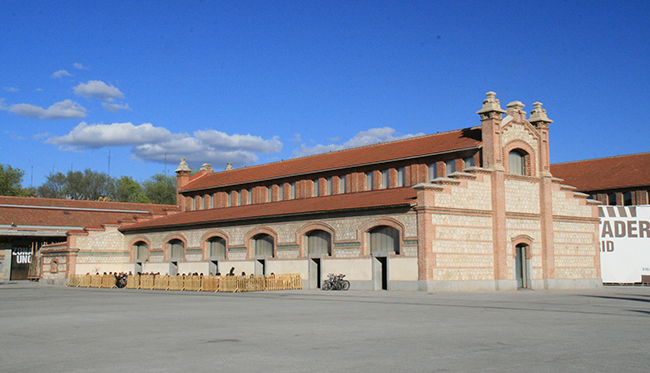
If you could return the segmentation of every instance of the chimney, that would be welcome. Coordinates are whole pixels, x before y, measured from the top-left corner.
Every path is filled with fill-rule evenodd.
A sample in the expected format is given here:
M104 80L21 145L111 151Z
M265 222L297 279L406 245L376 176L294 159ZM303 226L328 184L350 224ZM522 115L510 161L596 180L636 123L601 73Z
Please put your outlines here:
M180 194L180 190L186 185L188 184L190 178L191 170L186 162L186 158L182 158L177 170L175 170L177 177L177 204L181 209L182 211L186 211L186 207L184 202L186 198Z
M499 171L505 171L503 164L501 144L500 127L504 110L501 109L500 104L495 92L486 93L487 98L483 102L482 109L476 113L480 115L483 146L483 167Z
M227 167L226 165L225 171L229 171L234 170L233 165L232 167L232 162L227 162Z

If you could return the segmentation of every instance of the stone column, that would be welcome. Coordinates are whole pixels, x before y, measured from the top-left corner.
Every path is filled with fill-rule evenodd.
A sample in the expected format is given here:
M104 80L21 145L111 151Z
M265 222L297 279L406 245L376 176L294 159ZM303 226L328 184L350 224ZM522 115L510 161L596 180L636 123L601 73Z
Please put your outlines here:
M542 109L542 103L534 102L529 122L538 129L540 133L538 165L540 172L540 216L542 256L542 270L545 288L548 288L548 279L555 279L554 244L553 221L553 206L552 202L553 184L553 180L550 170L549 146L548 142L549 124L553 122L547 117L545 109Z

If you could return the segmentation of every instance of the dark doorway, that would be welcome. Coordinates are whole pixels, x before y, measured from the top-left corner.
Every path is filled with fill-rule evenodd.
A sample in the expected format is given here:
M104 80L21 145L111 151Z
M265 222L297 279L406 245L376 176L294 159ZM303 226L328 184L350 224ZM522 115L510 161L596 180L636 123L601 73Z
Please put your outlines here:
M388 262L387 257L374 257L373 268L373 282L375 290L388 290Z
M311 258L309 262L309 288L314 289L320 288L322 280L321 277L321 258Z
M528 267L528 262L526 258L528 249L527 245L520 244L516 246L516 256L515 261L516 269L517 287L520 289L526 289L530 287L530 283Z
M15 247L12 249L11 270L10 280L24 280L28 279L29 270L30 264L32 261L32 250L28 247Z

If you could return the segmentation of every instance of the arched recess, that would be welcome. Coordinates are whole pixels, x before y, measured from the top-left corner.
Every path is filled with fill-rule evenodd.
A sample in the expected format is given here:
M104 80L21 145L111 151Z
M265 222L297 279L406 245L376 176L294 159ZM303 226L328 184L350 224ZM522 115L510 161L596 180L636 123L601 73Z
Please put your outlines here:
M224 240L223 244L225 245L224 259L228 258L229 237L224 231L215 229L209 231L202 235L201 239L203 252L203 259L207 261L210 257L210 240L218 237Z
M306 237L308 233L314 231L318 230L326 232L330 235L330 256L332 256L333 252L331 249L335 240L334 228L327 224L319 222L309 222L296 231L296 242L299 243L299 257L308 257Z
M404 235L404 227L402 223L392 218L384 217L385 218L376 219L368 222L362 225L359 230L358 235L361 239L362 256L371 255L370 242L370 234L372 230L380 226L384 226L393 228L398 232L397 239L398 248L395 254L400 254Z
M187 249L187 239L181 234L177 233L173 233L166 236L162 239L162 248L164 251L164 261L169 262L171 258L169 250L169 242L174 241L172 240L177 240L182 242L184 247L183 251L183 253L186 247Z
M57 259L52 259L50 263L50 273L54 274L59 272L58 267L59 269L59 264Z
M531 287L532 271L532 244L533 240L532 237L525 235L521 235L513 238L514 264L514 276L517 283L517 289L526 289Z
M534 149L527 142L520 140L513 140L504 146L503 151L503 155L504 167L508 173L511 173L511 162L511 153L515 154L519 154L522 156L524 171L523 175L528 176L537 176L537 162ZM514 174L522 174L516 172Z
M276 256L277 237L278 237L277 233L273 230L269 228L265 227L257 228L246 233L245 240L247 248L248 258L251 259L256 257L256 253L255 249L256 241L254 240L256 237L261 238L263 237L259 235L265 235L270 237L273 241L273 252L271 258Z
M512 238L512 258L515 258L517 253L516 252L516 247L521 245L525 245L529 247L531 249L527 251L526 256L527 259L532 259L532 246L533 244L534 238L530 236L526 235L519 235Z
M321 256L331 256L332 252L332 235L328 232L320 229L316 229L306 233L304 237L304 243L307 257L312 255Z
M137 253L136 246L139 242L144 244L146 247L146 256L147 260L149 257L149 253L151 250L151 243L149 239L141 236L139 236L130 240L128 246L130 254L130 262L136 262L138 258Z

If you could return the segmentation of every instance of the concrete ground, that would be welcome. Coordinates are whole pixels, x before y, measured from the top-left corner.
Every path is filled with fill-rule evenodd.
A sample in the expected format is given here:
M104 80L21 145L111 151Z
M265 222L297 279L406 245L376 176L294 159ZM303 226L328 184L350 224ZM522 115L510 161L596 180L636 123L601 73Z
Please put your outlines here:
M25 282L0 283L0 372L195 372L223 371L236 372L435 372L458 371L491 372L650 372L650 287L607 287L601 290L440 293L367 291L327 292L305 290L247 293L238 294L152 291L119 289L89 289L48 286Z

